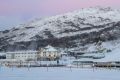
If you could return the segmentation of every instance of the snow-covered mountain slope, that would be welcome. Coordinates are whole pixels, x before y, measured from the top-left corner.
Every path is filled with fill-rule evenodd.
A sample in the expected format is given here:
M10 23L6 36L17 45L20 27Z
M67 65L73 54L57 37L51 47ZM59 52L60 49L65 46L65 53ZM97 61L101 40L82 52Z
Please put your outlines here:
M120 11L115 9L108 8L94 7L96 8L91 8L81 9L77 11L71 12L64 14L51 17L42 19L36 19L25 24L19 25L19 27L10 29L10 30L1 31L0 34L0 50L12 50L31 49L37 49L40 47L42 47L48 45L48 44L56 47L67 48L71 48L85 45L89 43L94 43L99 41L99 40L103 41L107 41L117 39L119 38L120 30Z

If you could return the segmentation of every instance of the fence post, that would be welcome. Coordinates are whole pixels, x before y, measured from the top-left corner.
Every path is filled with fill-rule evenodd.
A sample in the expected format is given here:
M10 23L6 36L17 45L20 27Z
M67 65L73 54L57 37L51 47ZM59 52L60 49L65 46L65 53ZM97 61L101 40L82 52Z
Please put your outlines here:
M94 63L92 64L93 70L94 73Z
M72 66L70 66L70 70L72 73Z
M47 73L48 71L48 63L47 65Z
M0 63L0 70L1 72L2 63Z

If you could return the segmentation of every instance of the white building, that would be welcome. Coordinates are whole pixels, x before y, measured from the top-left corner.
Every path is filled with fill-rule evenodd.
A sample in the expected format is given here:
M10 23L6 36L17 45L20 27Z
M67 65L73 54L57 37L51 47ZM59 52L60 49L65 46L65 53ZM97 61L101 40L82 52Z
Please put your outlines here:
M40 49L38 55L38 59L39 59L42 60L40 59L45 60L52 60L59 59L61 56L60 52L55 48L49 45L47 47L43 48Z
M35 51L17 51L15 52L7 52L6 55L6 59L11 59L24 60L36 60L37 58L37 53L39 52Z
M30 60L52 60L59 59L61 55L58 50L53 47L49 45L47 47L43 48L42 48L38 51L22 51L8 52L6 54L6 59L10 59L21 60L25 60L23 61Z

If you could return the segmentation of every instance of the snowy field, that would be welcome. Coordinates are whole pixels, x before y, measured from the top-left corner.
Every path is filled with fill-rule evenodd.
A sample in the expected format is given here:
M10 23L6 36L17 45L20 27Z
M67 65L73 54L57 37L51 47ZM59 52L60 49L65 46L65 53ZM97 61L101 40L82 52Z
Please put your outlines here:
M96 70L90 69L75 68L69 69L71 68L61 68L63 67L55 68L29 68L31 69L25 68L11 68L1 67L0 70L0 80L120 80L120 70L114 69L94 69Z

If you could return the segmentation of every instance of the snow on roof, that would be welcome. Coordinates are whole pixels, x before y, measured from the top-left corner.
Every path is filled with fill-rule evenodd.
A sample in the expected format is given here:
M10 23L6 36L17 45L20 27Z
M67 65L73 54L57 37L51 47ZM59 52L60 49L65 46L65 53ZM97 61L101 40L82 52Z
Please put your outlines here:
M1 59L0 61L2 62L13 61L20 61L17 59Z
M61 54L66 55L69 53L61 52Z
M110 53L106 53L105 56L106 57L97 61L100 61L104 62L111 61L120 61L120 49L118 48L114 50Z
M94 61L94 59L88 58L83 58L79 59L74 61Z
M89 56L100 57L105 55L102 53L88 53L81 55L84 56Z
M0 52L0 56L6 55L6 53Z
M56 51L58 50L53 47L49 45L45 47L45 50L48 51Z
M9 54L15 54L28 53L37 53L39 51L35 51L30 50L26 51L20 51L8 52L5 53Z

